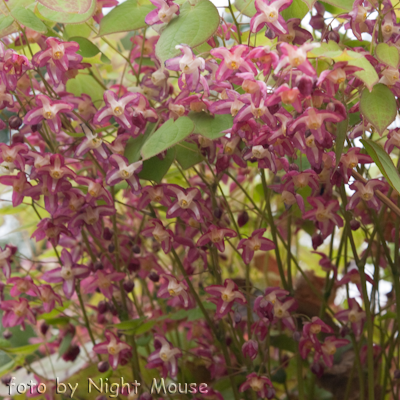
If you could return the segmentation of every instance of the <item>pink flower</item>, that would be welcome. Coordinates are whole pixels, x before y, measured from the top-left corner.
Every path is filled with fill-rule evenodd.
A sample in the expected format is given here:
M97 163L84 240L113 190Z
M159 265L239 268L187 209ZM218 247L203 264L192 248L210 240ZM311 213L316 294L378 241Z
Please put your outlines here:
M362 286L361 281L360 274L357 268L351 268L337 283L338 286L344 285L350 283L352 283L356 285L359 291L360 295L362 295ZM365 274L366 281L370 283L371 285L375 285L375 281L367 274Z
M13 255L17 252L17 247L10 245L5 245L4 250L0 248L0 267L2 270L4 275L7 279L10 277L11 273L11 264Z
M258 342L252 339L245 342L242 347L242 352L244 357L248 357L247 356L252 360L253 360L257 357L258 353Z
M159 335L154 335L154 346L156 350L148 356L148 363L145 367L150 369L160 367L162 368L162 375L165 379L167 377L169 372L171 378L175 378L177 376L178 368L177 359L182 356L181 350L173 347L169 341L163 336Z
M0 302L0 307L4 312L2 322L3 327L7 328L16 326L21 325L22 329L25 330L25 320L27 320L33 324L35 324L36 320L34 315L30 307L27 299L23 298L19 298L19 300L8 300Z
M42 285L38 287L39 291L39 297L43 304L43 308L46 313L50 312L54 309L56 301L61 307L63 304L61 298L58 294L56 294L50 285Z
M152 236L157 242L161 244L161 248L162 248L165 254L168 254L171 249L172 242L174 241L174 236L173 232L169 229L165 229L161 221L157 219L154 219L150 221L148 225L141 233L143 236L150 237Z
M274 316L274 305L277 300L281 302L286 298L289 292L285 290L278 287L270 287L265 289L264 296L258 296L254 303L254 310L260 318L266 318L273 322Z
M273 1L265 0L255 0L255 7L257 12L252 18L250 22L250 28L251 32L258 32L262 27L266 25L276 33L279 34L284 34L288 32L288 28L284 19L280 13L291 5L292 0L271 0Z
M176 217L181 216L186 213L194 217L198 221L202 221L202 217L199 203L198 202L201 198L201 194L198 188L192 188L184 189L177 185L171 184L167 186L167 193L171 196L175 197L176 199L169 207L167 213L167 218L172 218Z
M365 184L356 180L349 188L356 191L355 192L349 201L346 207L346 210L351 210L355 208L361 200L365 201L365 202L368 207L379 211L381 203L375 196L375 190L382 190L386 186L384 182L380 181L377 179L372 179Z
M330 327L319 318L317 317L313 317L310 322L305 323L303 326L303 334L305 337L309 337L312 341L314 343L319 343L318 340L317 336L320 332L329 333L333 333L333 329Z
M366 313L362 309L358 303L354 298L348 299L348 304L349 308L346 310L342 310L335 314L335 318L343 322L350 322L353 331L356 337L360 337L362 333L364 325L366 318Z
M275 249L275 244L269 239L262 237L266 230L265 228L255 230L252 234L251 237L247 239L241 239L238 245L238 250L243 249L242 256L243 260L246 265L250 263L254 256L254 252L259 250L263 251L267 251Z
M76 157L80 157L92 150L96 157L99 161L103 161L107 159L109 153L106 145L101 138L84 124L81 125L86 137L82 141L77 147L75 153Z
M16 277L9 278L7 281L7 284L12 286L10 290L10 295L13 297L17 297L22 294L26 294L34 297L38 297L39 295L38 287L34 284L32 278L28 276L24 278Z
M226 279L223 286L215 285L209 286L203 289L209 294L216 297L217 303L216 317L221 318L228 314L231 310L234 303L245 304L247 303L245 296L240 292L237 286L232 279Z
M93 18L99 25L103 17L102 7L111 7L118 6L119 3L118 0L95 0L96 2L96 6Z
M31 63L25 55L19 55L14 49L7 49L4 54L4 58L0 61L2 61L2 69L1 74L2 80L5 84L8 90L12 90L14 91L17 87L17 82L25 72L33 68ZM4 52L4 47L2 49Z
M157 7L156 9L152 11L146 16L145 20L146 24L151 25L165 23L169 23L175 14L179 16L179 6L171 0L150 0L153 5Z
M272 383L271 383L270 379L265 376L260 376L255 372L252 373L246 376L246 381L239 387L239 391L242 392L250 388L261 398L265 398L267 395L267 391L268 389L273 387Z
M296 329L295 323L293 317L289 314L297 308L297 303L295 299L291 298L288 298L283 302L276 300L274 304L274 317L280 319L285 326L290 330L295 331Z
M333 367L333 357L336 352L338 347L344 346L350 343L350 341L346 339L338 339L334 336L328 336L324 341L320 347L318 347L314 359L315 362L322 357L327 367Z
M24 144L21 143L13 144L9 146L1 142L0 147L0 162L4 162L16 164L14 165L23 172L25 169L25 156L28 152L28 147Z
M143 161L138 161L131 164L130 165L127 158L118 154L113 154L109 159L110 164L115 167L109 170L106 177L106 181L108 185L113 186L118 183L124 180L130 185L134 194L139 194L140 184L139 179L137 175L141 170L143 165Z
M153 186L147 186L141 189L142 195L139 202L138 207L139 209L143 209L149 205L153 201L159 203L166 207L170 207L172 203L170 199L166 193L167 187L166 185L157 185Z
M12 201L13 207L16 207L22 203L25 196L25 192L32 186L27 180L26 176L24 172L20 172L15 176L0 176L0 183L7 186L12 186L13 190L12 197Z
M303 216L304 219L310 219L316 222L317 227L321 230L324 239L332 233L334 226L343 227L343 221L341 217L336 214L339 209L339 204L337 200L327 200L322 197L309 197L308 201L314 209L306 212Z
M191 295L188 292L188 286L185 280L179 281L172 275L168 274L162 274L161 277L165 279L165 282L161 285L157 295L160 298L166 298L170 297L179 299L184 308L188 309L189 308L194 308L195 302Z
M373 163L372 159L369 155L360 153L361 149L353 147L349 149L347 153L342 155L340 159L340 163L341 171L346 183L347 183L352 174L352 170L359 164Z
M46 238L55 246L57 245L60 239L61 232L62 233L70 237L71 233L64 225L64 223L69 220L69 217L64 216L60 216L53 219L47 218L41 220L37 226L37 228L34 232L31 237L36 239L37 242Z
M126 274L122 272L106 272L101 270L97 270L95 274L89 277L82 282L82 285L84 293L92 293L98 288L103 295L109 299L112 299L113 294L114 286L112 282L117 282L122 280L125 278Z
M319 46L319 43L306 43L299 47L294 46L287 43L283 43L279 46L281 53L282 51L282 56L275 70L276 75L283 67L289 66L292 68L298 68L302 72L306 74L311 76L315 76L316 74L315 70L307 59L307 52L314 48Z
M24 123L28 125L36 125L43 120L46 120L51 130L55 132L55 133L59 133L61 129L61 121L59 113L66 113L73 110L74 106L71 104L62 100L51 100L47 95L40 94L35 97L35 99L37 106L31 110L25 115L24 119Z
M106 216L114 215L116 211L114 207L110 206L101 206L93 207L87 204L83 208L80 213L71 219L68 225L68 227L74 234L78 234L82 227L82 225L85 225L89 232L96 237L100 237L103 230L102 221L101 217Z
M308 41L314 40L312 34L307 30L300 27L301 21L299 18L291 18L286 21L287 29L287 33L283 34L278 34L278 41L292 43L295 45L301 45Z
M116 93L111 90L106 90L103 95L106 105L98 111L95 115L93 119L93 124L100 125L109 121L113 116L120 125L126 129L130 129L132 126L130 121L131 117L131 113L128 108L133 102L139 98L139 93L133 93L129 92L118 99Z
M216 226L211 224L207 232L201 236L198 240L196 244L198 246L204 246L211 241L217 248L220 252L224 252L225 248L224 237L230 237L228 238L236 237L237 233L232 229L220 228Z
M109 358L108 359L111 366L113 370L117 369L118 365L124 365L132 356L132 347L126 343L122 341L114 334L107 329L105 332L106 341L99 344L97 344L93 347L93 351L98 354L108 354Z
M63 282L63 290L66 297L70 299L75 291L75 287L76 279L82 279L90 274L90 270L88 267L75 263L70 253L66 249L62 249L61 255L62 267L53 269L53 270L45 272L42 277L43 280L50 283L58 283Z

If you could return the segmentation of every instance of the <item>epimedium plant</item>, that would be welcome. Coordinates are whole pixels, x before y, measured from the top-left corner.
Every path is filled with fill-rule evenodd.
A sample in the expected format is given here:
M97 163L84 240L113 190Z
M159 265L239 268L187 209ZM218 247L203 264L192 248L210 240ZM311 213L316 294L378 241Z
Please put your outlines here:
M295 0L238 0L218 9L208 0L128 0L120 4L115 0L47 1L11 0L1 3L0 34L0 122L5 138L0 145L3 215L12 214L23 224L19 231L31 237L21 243L7 241L0 250L2 331L4 339L0 340L2 384L11 389L12 377L36 379L36 389L26 397L58 398L56 377L69 382L103 378L142 382L138 392L121 389L119 398L148 400L153 379L162 377L171 383L207 383L207 391L180 392L181 399L399 399L399 351L400 297L399 264L400 224L399 129L396 124L399 89L399 4L389 1L333 0L322 2ZM88 398L87 383L77 388L77 398ZM38 390L39 383L48 385L45 394ZM103 16L103 6L112 9Z

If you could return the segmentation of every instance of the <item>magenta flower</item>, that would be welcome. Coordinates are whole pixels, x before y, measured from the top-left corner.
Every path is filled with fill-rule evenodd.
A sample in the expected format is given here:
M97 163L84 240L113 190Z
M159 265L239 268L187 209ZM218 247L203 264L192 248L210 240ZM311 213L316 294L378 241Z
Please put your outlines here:
M305 323L303 326L303 333L304 337L309 337L313 343L319 343L318 340L317 336L320 332L329 333L333 333L333 329L330 327L319 318L317 317L313 317L310 322Z
M10 245L5 245L4 250L0 248L0 267L2 270L4 275L7 279L10 277L11 273L11 264L13 255L17 252L17 247Z
M78 264L75 262L71 254L65 249L62 249L61 255L62 267L56 268L50 271L45 272L42 277L43 280L50 283L58 283L63 282L63 290L66 297L70 299L75 291L75 287L76 279L81 279L87 277L90 273L90 269L84 265Z
M320 229L324 239L332 233L334 226L343 227L343 221L341 217L336 214L339 209L339 204L337 200L326 200L322 197L309 197L308 201L314 209L306 212L303 216L304 219L310 219L316 222L317 228Z
M0 183L7 186L12 186L13 190L12 197L12 201L13 207L16 207L22 203L25 196L25 192L32 186L27 180L26 176L24 172L20 172L15 176L8 175L4 176L0 176Z
M80 157L92 150L96 157L99 161L103 161L107 159L109 153L106 145L101 138L84 124L81 124L82 128L86 136L78 146L75 152L76 157Z
M362 41L361 33L366 32L371 32L366 21L369 12L373 10L373 7L363 7L368 3L363 0L356 0L353 4L352 11L347 15L343 15L343 18L350 17L350 26L353 33L358 40Z
M337 270L336 266L332 263L332 261L326 254L319 252L313 251L312 253L319 255L321 258L319 262L319 264L324 271L326 272L333 271L336 278L337 274Z
M266 230L265 228L255 230L252 234L251 237L247 239L241 239L238 245L238 250L243 249L242 256L243 260L246 265L250 263L254 256L254 252L259 250L263 251L267 251L275 249L275 244L269 239L262 237Z
M287 43L283 43L279 46L282 56L275 70L276 75L282 68L288 66L298 69L306 75L315 76L316 74L315 70L307 59L307 52L314 48L319 46L319 43L306 43L299 47L294 46Z
M179 78L178 82L181 90L187 89L192 92L199 92L202 86L206 93L209 91L207 82L200 72L205 70L205 62L204 58L195 56L192 50L189 46L183 44L174 47L182 52L182 56L177 57L170 59L165 62L165 67L170 70L175 71L181 71L182 73Z
M295 45L303 45L305 42L313 40L312 34L307 30L300 27L301 21L299 18L291 18L286 21L287 33L283 34L278 34L278 41L284 42L291 43Z
M349 188L356 191L355 192L346 206L346 210L351 210L355 208L361 200L365 201L365 202L368 207L379 211L381 203L380 202L375 195L375 190L381 190L386 187L385 183L376 179L372 179L365 184L356 180Z
M24 123L28 125L36 125L43 120L47 122L51 130L55 132L55 133L59 133L61 129L61 121L59 113L66 113L73 110L74 106L67 102L60 100L51 100L47 95L40 94L35 97L35 99L37 106L31 110L25 115L24 119Z
M67 236L71 235L70 231L64 226L65 222L69 220L69 217L64 216L60 216L53 219L47 218L43 219L38 223L37 228L32 235L31 238L35 238L37 242L46 238L55 246L59 243L60 237L62 233Z
M194 300L188 291L188 286L186 280L178 281L173 275L167 274L162 274L161 277L165 279L164 283L160 287L159 291L157 293L158 298L168 298L170 297L178 299L185 309L193 308L195 304Z
M165 23L169 23L175 14L179 16L179 6L171 0L150 0L153 5L157 7L156 9L152 11L146 16L145 20L146 24L151 25Z
M295 299L291 298L287 298L286 300L282 302L278 300L275 301L274 306L274 317L280 319L285 326L292 331L296 331L296 326L293 317L289 314L297 308L297 303Z
M346 339L338 339L334 336L328 336L321 345L321 346L317 348L317 351L314 358L314 362L318 361L318 359L322 357L327 367L333 367L333 357L336 352L338 347L344 346L350 343L350 341Z
M237 236L237 234L234 230L225 228L220 228L212 224L211 224L207 232L202 235L198 240L196 244L198 246L204 246L211 241L213 245L215 245L220 252L224 252L225 248L224 237L232 238Z
M25 319L34 324L36 323L36 319L30 307L27 299L23 298L19 298L19 300L8 300L0 302L0 309L4 311L2 322L3 327L7 328L16 326L21 325L22 329L25 330Z
M172 203L170 199L166 193L167 185L156 185L154 186L147 186L141 189L142 195L139 202L138 207L139 209L143 209L149 205L153 201L159 203L166 207L170 207Z
M384 150L389 154L393 151L394 147L399 148L400 148L400 131L399 129L396 129L389 131L387 138L389 139L385 142Z
M217 318L221 318L228 314L231 310L234 303L245 304L247 303L245 296L240 292L237 286L232 279L226 279L223 286L213 285L207 286L204 290L209 294L216 297L217 304L216 315Z
M14 101L12 96L9 92L8 94L8 90L6 86L2 81L0 84L0 109L3 109L7 107L11 107L10 108L14 106Z
M96 6L93 18L99 25L100 23L100 22L104 16L102 10L103 7L111 7L116 6L119 4L118 0L96 0Z
M9 278L7 281L7 285L12 285L10 292L11 297L17 297L22 294L26 294L34 297L38 297L39 295L38 287L34 284L32 278L28 276L24 278L16 277Z
M344 285L350 283L352 283L356 285L358 289L361 296L362 296L362 286L361 281L360 274L357 268L351 268L337 283L338 286ZM366 281L370 283L371 285L375 285L375 281L367 274L365 274Z
M112 282L119 282L125 278L126 274L122 272L106 272L101 270L97 270L95 274L89 277L82 282L82 285L84 293L92 293L98 288L103 295L108 299L112 299L114 287L115 287Z
M93 119L93 124L100 125L109 121L113 117L115 118L116 122L126 129L130 129L132 126L130 121L131 117L131 112L129 112L129 106L133 104L133 102L139 98L139 93L134 93L128 92L128 93L119 98L116 93L111 90L106 90L103 95L106 105L98 111L95 115Z
M258 353L258 342L254 340L250 339L243 344L242 349L243 356L246 357L248 356L251 360L253 360L257 357Z
M248 160L254 160L258 161L258 168L263 169L270 169L273 173L277 172L276 160L273 151L273 146L268 146L268 149L263 147L262 145L257 145L248 149L243 155L243 159L247 161Z
M0 72L2 79L6 86L8 90L12 90L14 91L17 87L18 80L22 77L25 72L33 68L31 63L26 56L20 55L12 49L9 49L5 51L4 57L2 61L2 71Z
M356 337L360 337L362 333L364 325L366 318L366 313L362 309L358 303L354 298L348 298L348 304L349 308L346 310L342 310L335 314L335 318L343 322L350 322L353 331Z
M118 365L124 365L132 356L132 347L126 343L122 341L114 334L111 331L107 330L105 332L106 341L95 345L93 348L93 351L98 354L108 354L108 359L111 366L113 370L117 369Z
M115 167L109 170L106 177L106 183L111 186L113 186L118 183L124 180L129 184L132 189L132 193L137 194L139 193L140 185L139 179L137 175L141 170L143 165L143 161L138 161L130 165L127 158L118 154L113 154L109 159L110 164Z
M68 227L74 234L78 234L84 224L91 234L99 238L103 230L102 221L101 217L106 216L114 215L116 211L114 207L110 206L101 206L93 207L89 205L85 205L79 214L78 214L69 221Z
M68 100L69 103L74 104L76 109L78 110L79 114L84 120L89 121L90 121L96 112L97 110L93 104L92 100L90 96L86 94L82 94L80 97L70 96L64 96L63 98Z
M288 30L286 23L284 19L280 13L291 5L292 0L271 0L273 1L265 0L255 0L255 7L257 12L252 18L250 22L250 28L251 32L258 32L266 25L276 33L279 34L286 34Z
M161 244L161 248L162 248L165 254L168 254L171 249L172 242L174 241L174 236L173 232L169 229L165 229L161 221L157 219L154 219L150 221L148 225L141 233L143 236L150 237L152 236L157 242Z
M39 298L43 304L43 308L46 313L50 312L54 309L56 301L61 307L63 305L62 300L60 296L54 292L54 291L50 285L42 285L38 287L39 291Z
M255 372L254 372L246 376L246 380L239 388L240 393L250 388L255 392L256 392L258 397L262 398L266 398L268 389L273 387L272 383L268 377L264 376L260 376Z
M177 185L168 184L167 187L167 194L176 198L176 199L169 207L167 213L167 218L172 218L184 215L185 213L189 213L189 215L194 217L198 221L202 221L202 217L199 203L198 202L201 198L201 194L198 188L192 188L184 189Z
M145 367L150 369L160 367L162 368L162 375L165 379L169 374L171 378L175 378L177 376L178 366L177 359L182 356L181 350L173 347L171 343L163 336L159 335L154 335L154 346L156 350L148 356L148 363Z
M86 200L89 204L93 199L99 200L101 199L105 201L107 205L111 206L113 203L113 199L111 193L107 190L104 187L100 178L95 180L85 177L77 176L75 180L79 185L87 186L87 191ZM74 207L74 211L78 211L78 207Z
M278 287L268 287L265 291L263 296L258 296L254 303L254 310L260 318L266 318L273 322L274 316L274 305L277 300L282 301L288 296L289 292Z
M347 153L341 156L340 161L341 171L346 183L347 183L352 174L352 170L359 164L363 164L372 163L372 159L369 155L360 153L361 149L354 147L349 149Z
M302 113L301 96L298 88L290 88L287 84L283 84L268 98L267 105L270 106L283 102L285 104L292 105L298 113Z
M33 64L39 67L46 66L48 72L51 78L57 83L61 81L62 73L67 71L72 68L76 67L83 59L83 57L75 53L80 49L78 43L74 42L64 42L52 37L46 38L46 49L39 52L34 55L32 60Z
M250 72L256 75L257 73L256 69L251 61L247 59L246 55L247 55L249 48L245 45L239 45L233 47L229 50L223 47L216 48L210 50L211 55L222 60L215 75L217 81L223 81L230 77L233 74L237 72Z

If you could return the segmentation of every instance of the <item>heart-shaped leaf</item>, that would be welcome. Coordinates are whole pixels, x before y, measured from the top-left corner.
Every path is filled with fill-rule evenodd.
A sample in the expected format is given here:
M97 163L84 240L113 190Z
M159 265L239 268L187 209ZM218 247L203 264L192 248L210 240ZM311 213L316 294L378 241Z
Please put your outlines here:
M37 32L42 33L46 33L47 31L47 27L31 10L23 8L17 8L12 11L12 16L21 24Z
M142 170L139 174L139 178L142 179L154 181L160 184L162 179L168 171L171 165L175 159L175 148L170 148L172 149L168 149L166 156L162 159L156 156L144 161Z
M220 22L220 18L217 8L208 0L199 0L195 5L191 5L189 1L183 4L180 10L180 15L172 20L161 34L160 38L156 46L156 56L163 62L180 54L180 50L174 49L177 44L185 43L191 47L195 47L201 44L210 38L217 30Z
M201 162L204 159L200 153L198 146L196 144L185 141L180 143L175 146L176 152L176 160L180 165L183 169L187 169Z
M92 17L95 11L96 1L93 1L89 10L81 14L64 12L52 10L41 4L37 4L35 12L38 16L43 18L45 20L67 24L80 24L86 21Z
M188 117L180 117L174 122L171 118L166 122L146 141L141 150L142 159L148 159L158 154L180 142L193 132L194 124Z
M83 37L75 36L77 37L73 37L69 38L69 41L73 41L79 44L79 50L80 51L76 52L84 57L93 57L99 53L100 52L99 48L95 45L89 40Z
M376 48L375 51L376 57L379 61L388 65L392 67L397 68L400 61L400 57L399 52L397 48L393 46L389 46L388 44L384 43L379 43Z
M189 118L195 123L195 127L194 132L210 139L216 139L225 135L223 131L231 128L233 124L233 119L231 115L223 114L225 115L218 115L212 116L204 112L196 113L194 112L189 114Z
M339 8L347 11L351 11L353 7L354 0L324 0L324 2Z
M62 12L70 13L83 14L87 12L91 7L93 3L96 3L96 0L67 0L69 1L63 0L38 0L38 2L50 9L55 11Z
M12 26L14 22L14 18L13 17L9 15L10 16L1 16L0 19L0 37L3 37L8 35L16 31L14 30L19 28L16 26Z
M101 20L100 27L99 36L120 32L123 32L135 30L142 28L146 26L145 19L146 15L156 8L147 0L127 0L127 1L114 8Z
M366 139L361 139L361 141L370 156L378 167L381 172L393 189L400 193L400 178L399 174L390 157L384 149L376 143L370 140Z
M364 117L375 127L379 134L382 134L387 127L394 121L397 113L397 109L395 97L389 88L383 84L378 84L373 87L371 92L366 89L363 91L360 102L360 110Z

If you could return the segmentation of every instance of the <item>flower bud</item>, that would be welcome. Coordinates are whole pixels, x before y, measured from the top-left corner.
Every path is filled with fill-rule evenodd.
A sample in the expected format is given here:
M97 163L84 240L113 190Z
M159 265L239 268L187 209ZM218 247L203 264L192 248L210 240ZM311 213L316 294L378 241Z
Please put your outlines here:
M266 318L270 321L272 321L274 318L274 308L273 304L269 301L263 298L262 298L260 302L258 307L258 311Z
M400 370L398 369L397 368L394 372L393 378L396 380L400 380Z
M312 245L314 250L316 250L319 246L323 244L323 239L321 234L317 233L312 236Z
M158 274L154 271L151 271L148 277L149 277L150 280L156 283L157 282L158 282L160 278Z
M295 331L292 336L294 341L298 342L300 341L302 336L300 332L299 331Z
M139 246L136 244L135 244L132 249L133 253L138 254L140 254L141 250Z
M107 302L102 300L102 301L99 302L97 308L98 306L98 312L101 314L103 314L107 312L108 308L108 304Z
M318 14L312 17L311 18L309 23L312 28L316 30L321 30L325 27L325 23L323 15L318 15Z
M98 261L94 263L93 268L93 272L95 272L99 270L103 270L104 268L103 264L99 261Z
M3 337L4 339L9 340L13 335L11 331L7 329L3 332Z
M337 43L339 43L340 39L340 35L336 31L332 31L328 33L327 38L328 41L331 40Z
M297 86L300 93L304 96L308 96L312 93L313 87L313 80L311 77L304 75L300 78L298 85Z
M123 282L123 287L126 292L128 293L132 292L132 291L135 286L134 281L130 280Z
M134 259L129 263L127 269L128 267L129 272L134 273L132 272L137 272L140 268L140 262L138 260Z
M103 239L108 241L112 239L113 235L113 231L111 231L107 226L104 230L103 235Z
M245 358L246 357L248 356L251 360L253 360L257 357L258 353L258 343L254 340L251 339L244 343L242 347L242 352Z
M249 213L248 215L247 211L244 211L239 214L237 222L239 227L244 227L242 226L246 225L249 220Z
M265 33L265 37L266 37L271 40L273 40L276 36L275 32L271 29L268 28L268 26Z
M310 368L312 373L314 374L319 378L321 378L324 373L324 368L322 364L318 363L313 363Z
M97 368L98 366L98 371L102 373L104 373L109 370L110 366L108 361L102 361L98 363Z
M1 379L2 384L6 386L8 386L12 379L11 375L7 374L8 375L4 375Z
M289 171L299 171L299 166L297 164L293 163L289 165Z
M215 217L215 218L220 219L223 213L221 209L219 208L215 208L217 209L214 209L213 213Z
M276 394L276 390L272 387L268 387L266 391L266 398L269 400L275 398Z
M72 344L69 348L63 355L62 357L64 361L75 361L78 356L80 353L80 347L74 344Z
M23 122L23 120L18 116L14 115L9 118L8 123L10 128L15 130L19 129Z
M12 137L12 144L23 143L24 143L24 135L22 134L14 134Z
M350 222L350 226L351 230L355 231L359 229L360 227L360 222L354 219L353 218Z
M242 321L242 317L240 313L236 312L235 311L234 317L234 321L237 325L238 324Z
M40 331L42 335L45 335L47 332L49 328L49 325L45 322L43 322L40 327Z
M341 327L339 332L340 336L344 338L345 337L350 333L350 329L345 325Z

